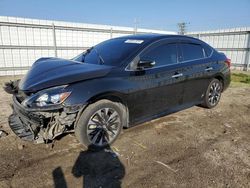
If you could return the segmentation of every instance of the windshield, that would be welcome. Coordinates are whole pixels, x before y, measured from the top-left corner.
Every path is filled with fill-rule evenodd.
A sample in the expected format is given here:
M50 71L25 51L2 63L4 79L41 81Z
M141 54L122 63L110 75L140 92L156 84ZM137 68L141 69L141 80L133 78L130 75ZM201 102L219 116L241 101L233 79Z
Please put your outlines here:
M74 60L92 64L103 64L107 65L118 66L125 60L132 55L138 51L144 41L143 40L125 39L110 39L99 44L90 49L74 58L72 59Z

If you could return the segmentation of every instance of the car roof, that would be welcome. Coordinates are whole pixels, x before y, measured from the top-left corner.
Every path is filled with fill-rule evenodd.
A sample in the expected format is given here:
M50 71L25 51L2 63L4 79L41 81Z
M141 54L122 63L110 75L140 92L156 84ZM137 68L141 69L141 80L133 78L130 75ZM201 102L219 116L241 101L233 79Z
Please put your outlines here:
M181 39L186 38L191 39L195 39L195 38L184 35L167 34L166 34L138 34L134 35L128 35L120 37L117 38L124 39L133 39L148 40L157 40L167 38L179 38Z
M192 39L197 41L201 41L200 40L192 37L183 35L169 34L137 34L133 35L129 35L120 37L117 38L120 39L128 39L139 40L143 40L148 42L152 42L162 39L174 38L177 39Z

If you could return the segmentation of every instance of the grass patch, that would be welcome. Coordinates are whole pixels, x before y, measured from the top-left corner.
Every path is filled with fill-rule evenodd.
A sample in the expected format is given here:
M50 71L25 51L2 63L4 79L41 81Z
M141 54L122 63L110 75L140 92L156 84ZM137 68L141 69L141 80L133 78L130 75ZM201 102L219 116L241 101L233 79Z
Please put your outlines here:
M233 82L237 82L241 83L250 84L250 75L242 73L232 73L231 76L231 81Z

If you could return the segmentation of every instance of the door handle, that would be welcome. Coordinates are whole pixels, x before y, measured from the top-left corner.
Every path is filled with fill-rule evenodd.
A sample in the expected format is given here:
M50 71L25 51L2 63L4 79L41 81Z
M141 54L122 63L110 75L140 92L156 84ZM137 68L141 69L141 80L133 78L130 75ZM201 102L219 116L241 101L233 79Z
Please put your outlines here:
M181 73L177 74L176 74L171 77L173 78L178 78L183 76L183 74Z
M210 71L213 70L213 67L208 67L204 70L206 71Z

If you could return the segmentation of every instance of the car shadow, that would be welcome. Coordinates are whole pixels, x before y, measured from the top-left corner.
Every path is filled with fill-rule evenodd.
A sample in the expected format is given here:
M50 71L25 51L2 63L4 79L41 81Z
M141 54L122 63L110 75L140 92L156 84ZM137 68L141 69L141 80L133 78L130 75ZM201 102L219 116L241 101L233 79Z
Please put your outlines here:
M52 173L54 182L54 187L57 188L67 188L67 184L65 178L61 167L56 167L58 168L54 169Z
M104 187L113 187L117 188L121 187L122 180L125 174L125 168L114 151L110 147L97 151L93 151L90 146L87 151L81 151L72 168L72 173L74 177L79 178L83 177L83 187L87 188ZM66 188L67 184L62 171L61 167L57 167L52 173L54 181L55 188Z

